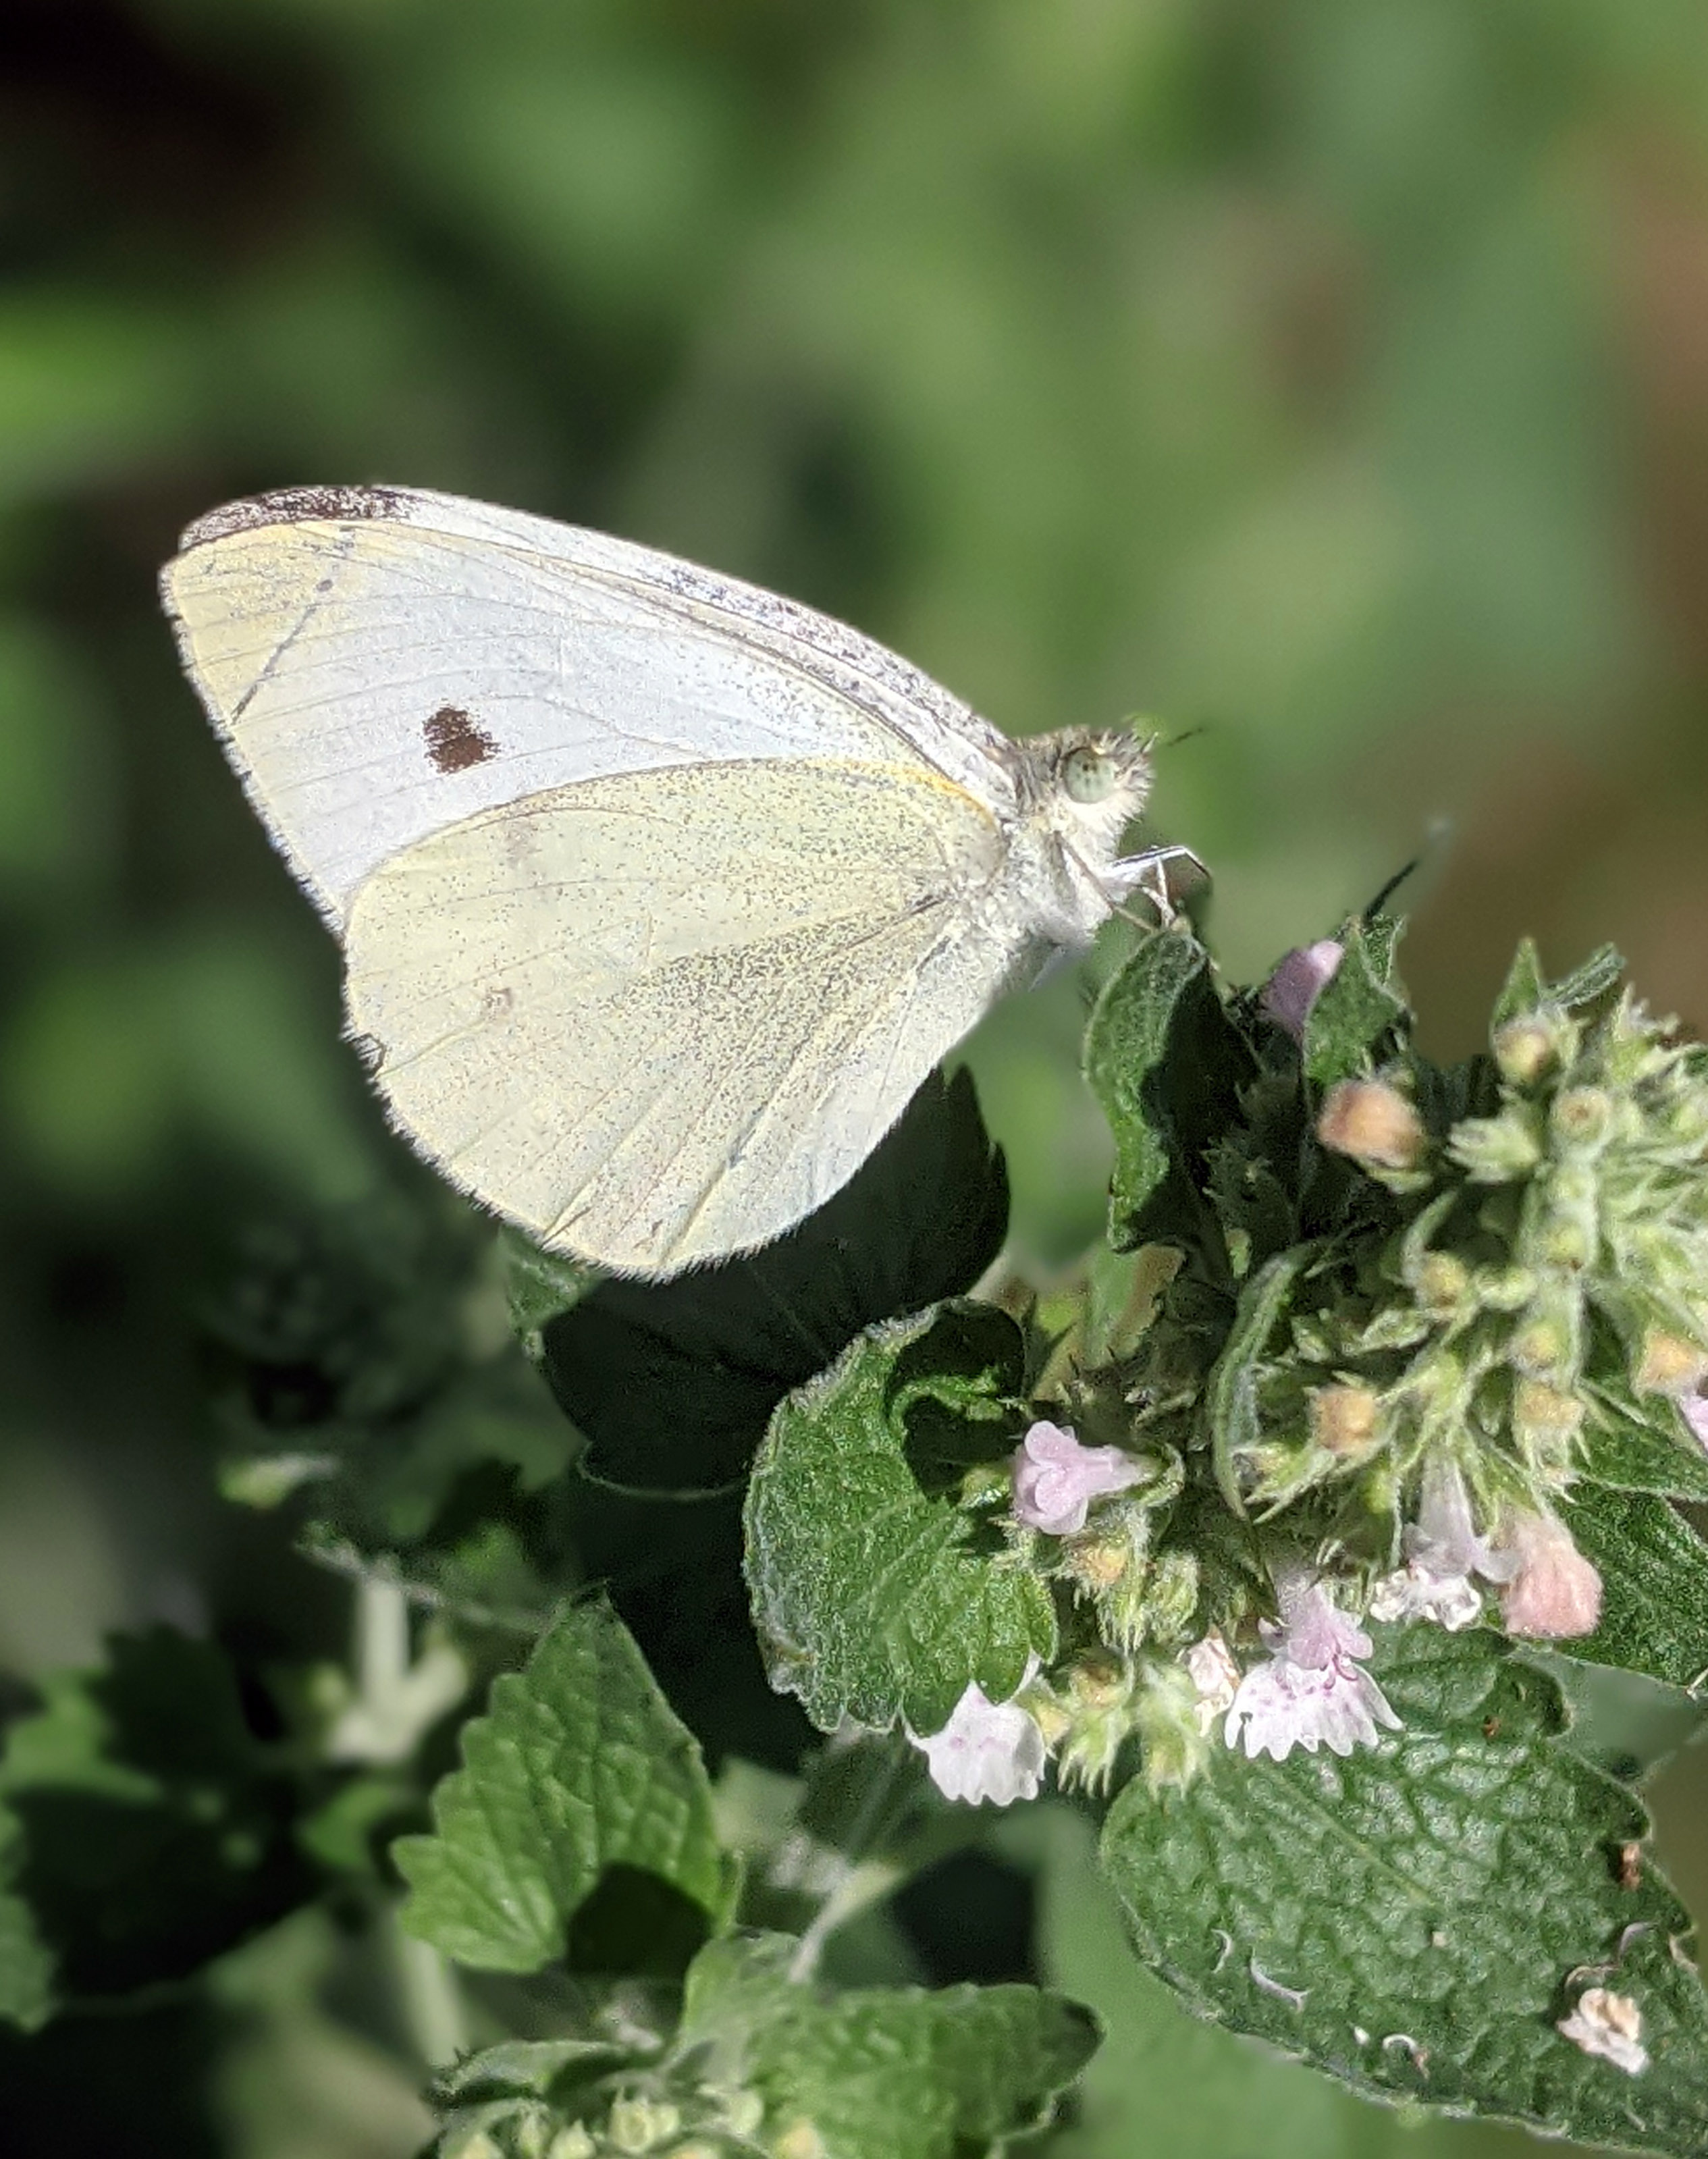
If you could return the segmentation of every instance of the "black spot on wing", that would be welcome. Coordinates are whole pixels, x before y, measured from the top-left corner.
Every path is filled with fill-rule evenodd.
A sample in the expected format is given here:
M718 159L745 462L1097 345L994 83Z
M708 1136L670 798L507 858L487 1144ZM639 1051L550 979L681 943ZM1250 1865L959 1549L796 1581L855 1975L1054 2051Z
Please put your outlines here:
M225 539L235 534L268 526L308 521L370 521L406 515L408 497L404 490L380 485L326 485L290 488L221 505L192 522L181 536L180 551Z
M441 774L449 774L477 766L495 755L499 746L492 737L476 726L468 711L448 704L439 708L424 722L422 731L430 761Z

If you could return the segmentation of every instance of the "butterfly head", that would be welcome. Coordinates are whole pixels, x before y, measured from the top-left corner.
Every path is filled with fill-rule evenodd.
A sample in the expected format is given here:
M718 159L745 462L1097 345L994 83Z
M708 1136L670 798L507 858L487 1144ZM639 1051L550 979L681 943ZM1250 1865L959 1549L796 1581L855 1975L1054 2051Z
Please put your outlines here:
M1089 862L1100 867L1115 860L1124 829L1141 812L1152 785L1152 741L1125 731L1069 728L1028 743L1041 806L1054 830Z

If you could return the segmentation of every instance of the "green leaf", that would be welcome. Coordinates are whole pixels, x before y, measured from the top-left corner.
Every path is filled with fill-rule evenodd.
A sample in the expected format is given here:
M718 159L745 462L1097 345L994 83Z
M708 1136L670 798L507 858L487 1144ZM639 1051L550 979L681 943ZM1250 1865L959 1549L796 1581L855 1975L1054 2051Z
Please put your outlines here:
M569 1609L541 1642L524 1670L495 1681L489 1712L464 1727L462 1768L443 1780L433 1797L437 1834L400 1840L392 1854L412 1890L404 1923L450 1956L481 1969L530 1973L565 1955L570 1923L613 1866L652 1875L720 1925L728 1913L732 1887L713 1830L711 1791L696 1743L670 1711L622 1623L602 1604Z
M0 1779L0 2011L28 2026L40 2022L56 2000L104 1997L184 1977L298 1903L313 1886L292 1838L296 1791L246 1726L233 1669L220 1649L160 1628L143 1636L115 1638L107 1668L49 1681L44 1708L10 1726Z
M1045 1980L1089 2004L1104 2025L1106 2036L1075 2092L1074 2118L1049 2146L1049 2159L1131 2159L1152 2153L1179 2155L1179 2159L1436 2159L1465 2158L1462 2131L1436 2132L1356 2099L1323 2078L1188 2013L1177 1996L1133 1959L1117 1909L1095 1867L1095 1833L1089 1822L1066 1805L1045 1804L1003 1827L1002 1848L1039 1866L1039 1952Z
M1203 1152L1237 1116L1237 1089L1250 1071L1250 1060L1214 987L1208 954L1188 935L1160 933L1147 939L1105 986L1093 1011L1084 1048L1085 1075L1110 1125L1117 1151L1110 1199L1110 1240L1118 1250L1130 1250L1149 1240L1191 1234L1203 1214L1197 1194Z
M1264 1437L1257 1392L1264 1353L1298 1280L1316 1261L1320 1247L1315 1243L1291 1247L1266 1263L1243 1287L1232 1327L1207 1384L1204 1400L1210 1429L1215 1473L1224 1496L1237 1515L1246 1512L1239 1468L1240 1457L1255 1448Z
M308 1551L354 1571L381 1564L390 1576L477 1616L544 1620L564 1587L554 1499L575 1449L575 1437L511 1336L492 1230L440 1191L410 1187L352 1207L253 1225L206 1321L225 1369L219 1403L230 1446L220 1474L225 1496L258 1508L292 1503Z
M1407 1014L1406 1002L1392 980L1393 954L1402 924L1390 918L1379 918L1374 924L1350 920L1338 935L1343 954L1336 972L1315 1000L1306 1019L1302 1049L1303 1067L1308 1080L1322 1089L1365 1070L1387 1054Z
M1055 2099L1096 2048L1096 2021L1079 2005L1027 1986L960 1986L941 1991L865 1989L828 1998L788 1975L794 1941L762 1936L710 1944L690 1972L679 2048L703 2048L717 2082L755 2091L764 2102L767 2148L820 2151L846 2159L962 2159L1049 2121Z
M1585 1479L1620 1489L1708 1502L1708 1453L1688 1431L1676 1402L1660 1396L1638 1396L1622 1380L1592 1383L1607 1413L1587 1431L1581 1457Z
M1104 1863L1126 1911L1139 1954L1201 2014L1257 2034L1372 2095L1521 2120L1545 2133L1659 2152L1696 2151L1708 2134L1708 1999L1682 1950L1690 1922L1665 1880L1649 1867L1623 1887L1619 1854L1648 1831L1636 1797L1558 1742L1564 1719L1557 1687L1491 1636L1415 1627L1384 1634L1377 1674L1405 1728L1344 1761L1297 1749L1281 1764L1222 1751L1188 1789L1153 1797L1137 1782L1121 1793L1105 1827ZM1651 2065L1638 2078L1581 2051L1555 2028L1592 1980L1635 1999Z
M1532 939L1521 939L1506 980L1497 999L1491 1020L1491 1031L1514 1019L1551 1004L1571 1012L1594 1003L1617 985L1626 970L1623 957L1612 945L1601 946L1585 961L1558 982L1550 985L1542 970L1537 949Z
M1550 1001L1550 993L1535 940L1526 936L1520 940L1491 1015L1491 1033L1514 1018L1534 1012Z
M601 1479L628 1488L702 1492L743 1475L773 1411L787 1393L828 1365L868 1324L918 1311L970 1288L1000 1250L1007 1221L1007 1172L982 1124L970 1076L963 1069L928 1080L893 1131L848 1186L786 1237L758 1252L660 1284L609 1280L544 1330L545 1369L559 1403L590 1442L583 1468Z
M852 1345L834 1368L779 1405L754 1468L747 1506L747 1569L755 1618L774 1685L796 1695L820 1730L833 1730L845 1714L867 1726L887 1728L898 1715L922 1733L940 1729L970 1680L998 1701L1016 1691L1033 1652L1048 1659L1056 1640L1053 1608L1043 1582L1011 1560L995 1532L953 1503L961 1468L1011 1452L1025 1425L1022 1335L1014 1323L994 1307L964 1305L877 1328Z
M1620 951L1610 944L1597 948L1586 960L1551 986L1550 999L1571 1012L1594 1004L1617 987L1625 973L1625 961Z
M429 2094L432 2105L441 2111L509 2099L531 2097L562 2102L570 2098L576 2088L613 2069L620 2070L635 2059L635 2050L614 2040L572 2037L541 2041L506 2040L464 2057L434 2077Z
M1566 1519L1581 1551L1595 1563L1603 1579L1603 1604L1600 1623L1593 1634L1560 1644L1561 1650L1575 1659L1635 1670L1676 1686L1694 1689L1708 1675L1708 1546L1664 1499L1646 1494L1617 1492L1581 1481L1571 1495Z
M569 1254L546 1250L512 1224L505 1224L499 1233L498 1243L510 1324L528 1357L537 1364L544 1357L543 1331L546 1324L574 1307L603 1277L600 1269Z

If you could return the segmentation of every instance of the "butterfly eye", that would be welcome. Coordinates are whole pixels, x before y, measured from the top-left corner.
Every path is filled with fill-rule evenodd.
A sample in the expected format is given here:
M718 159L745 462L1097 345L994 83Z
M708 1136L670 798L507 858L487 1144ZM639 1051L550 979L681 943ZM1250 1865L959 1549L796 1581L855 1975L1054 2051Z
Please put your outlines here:
M1093 804L1105 800L1115 788L1117 775L1114 761L1102 752L1084 746L1073 749L1064 759L1062 769L1064 787L1072 800L1082 804Z

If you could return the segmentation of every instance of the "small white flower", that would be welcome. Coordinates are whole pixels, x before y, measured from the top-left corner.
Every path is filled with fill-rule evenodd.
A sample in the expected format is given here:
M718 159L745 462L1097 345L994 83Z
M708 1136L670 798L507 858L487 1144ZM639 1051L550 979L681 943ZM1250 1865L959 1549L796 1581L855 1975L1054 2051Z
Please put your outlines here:
M1195 1714L1199 1732L1207 1736L1215 1723L1231 1706L1240 1683L1238 1667L1220 1632L1214 1628L1184 1654L1183 1663L1197 1691Z
M1076 1533L1085 1526L1090 1500L1125 1489L1140 1480L1144 1471L1117 1447L1087 1447L1079 1443L1072 1430L1042 1420L1033 1424L1011 1458L1014 1483L1013 1514L1022 1525L1057 1536Z
M1514 1560L1512 1576L1502 1594L1503 1619L1508 1633L1545 1639L1569 1639L1592 1633L1600 1621L1602 1582L1595 1565L1580 1552L1567 1527L1555 1516L1530 1513L1517 1515L1503 1530L1502 1550Z
M1385 1622L1421 1616L1455 1632L1475 1623L1482 1614L1482 1597L1472 1577L1504 1582L1516 1571L1517 1561L1476 1534L1468 1493L1458 1467L1449 1459L1435 1457L1426 1469L1416 1521L1404 1532L1405 1565L1376 1584L1369 1604L1370 1615Z
M1708 1450L1708 1390L1697 1389L1684 1395L1680 1401L1682 1411L1695 1438L1705 1448Z
M1343 948L1336 940L1322 940L1308 947L1291 950L1276 966L1260 998L1263 1011L1297 1042L1302 1042L1306 1021L1315 1002L1336 973L1343 955Z
M1377 1724L1397 1730L1401 1724L1374 1680L1355 1659L1369 1657L1374 1645L1356 1622L1333 1605L1322 1585L1292 1569L1276 1578L1280 1623L1263 1623L1260 1631L1272 1655L1243 1678L1227 1714L1223 1736L1229 1747L1242 1743L1250 1759L1266 1752L1281 1762L1297 1743L1313 1753L1321 1743L1339 1756L1349 1756L1356 1746L1377 1744Z
M908 1740L926 1755L930 1778L946 1797L978 1805L988 1799L999 1807L1038 1796L1046 1759L1045 1742L1038 1724L1016 1699L992 1705L976 1681L968 1685L945 1726L937 1732L923 1737L908 1729ZM1034 1659L1027 1675L1029 1680L1037 1665Z
M1640 2074L1648 2067L1649 2056L1641 2043L1642 2015L1634 1999L1599 1986L1586 1989L1569 2016L1558 2022L1557 2030L1587 2054L1606 2058L1631 2076Z

